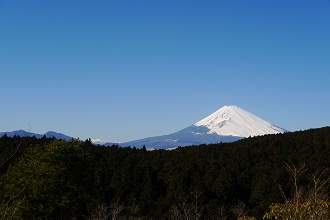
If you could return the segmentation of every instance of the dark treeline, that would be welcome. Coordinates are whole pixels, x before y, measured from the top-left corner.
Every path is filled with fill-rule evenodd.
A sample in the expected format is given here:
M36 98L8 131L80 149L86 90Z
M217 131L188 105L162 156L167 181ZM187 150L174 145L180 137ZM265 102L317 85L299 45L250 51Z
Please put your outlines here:
M4 136L0 138L0 219L30 219L193 219L235 219L243 215L253 216L260 220L272 203L285 203L285 198L293 197L295 190L294 180L287 167L304 167L303 175L299 176L298 183L306 192L313 184L313 175L323 173L319 177L325 180L329 179L330 155L330 127L289 133L248 138L232 143L224 143L177 148L171 151L163 150L148 151L144 149L96 146L87 140L83 142L75 140L69 142L46 138L38 139L34 137L10 137Z

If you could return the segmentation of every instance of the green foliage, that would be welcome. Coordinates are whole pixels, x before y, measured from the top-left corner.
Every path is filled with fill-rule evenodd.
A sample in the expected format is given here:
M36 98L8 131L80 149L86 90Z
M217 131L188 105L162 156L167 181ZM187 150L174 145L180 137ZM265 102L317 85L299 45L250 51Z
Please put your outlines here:
M237 219L239 220L258 220L254 217L244 216L239 218Z
M330 202L326 201L329 197L327 193L328 183L330 179L328 176L325 180L322 180L322 176L324 175L326 170L324 170L321 174L317 173L312 176L313 184L306 193L303 187L299 187L298 183L302 175L307 171L304 164L298 167L291 165L286 164L287 169L291 176L293 181L294 189L294 196L283 204L276 203L271 205L269 211L262 217L265 219L302 220L321 220L330 218ZM325 198L326 200L322 200Z
M300 204L296 204L292 202L288 201L287 202L283 204L278 204L278 203L270 205L270 211L265 214L263 218L264 219L270 219L293 220L307 220L311 219L316 220L329 219L330 217L330 202L324 201L323 200L319 201L314 201L310 200Z
M93 183L90 175L91 159L89 155L82 150L80 142L72 140L71 142L61 141L55 141L44 146L37 146L29 149L17 163L13 164L1 178L1 184L3 195L3 200L9 202L5 209L5 213L15 213L25 219L40 218L69 218L75 215L85 214L87 209L87 203L90 198L92 190L91 186Z
M15 136L12 138L7 137L7 135L3 135L5 136L0 137L0 174L6 171L10 163L12 163L16 162L19 157L32 145L43 145L49 143L54 140L53 138L49 138L43 137L45 138L38 139L35 137L26 137L22 138L18 136Z

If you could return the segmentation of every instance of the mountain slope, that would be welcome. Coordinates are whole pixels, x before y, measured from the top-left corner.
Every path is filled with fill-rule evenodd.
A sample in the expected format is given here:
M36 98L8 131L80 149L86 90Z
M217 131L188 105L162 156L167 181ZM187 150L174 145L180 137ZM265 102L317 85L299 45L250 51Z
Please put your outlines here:
M232 142L246 137L263 135L267 134L284 133L286 130L272 124L237 106L225 106L207 117L188 127L177 132L167 135L146 138L142 139L119 144L121 146L134 146L139 148L143 146L153 149L164 149L173 148L179 146L184 146L225 142Z

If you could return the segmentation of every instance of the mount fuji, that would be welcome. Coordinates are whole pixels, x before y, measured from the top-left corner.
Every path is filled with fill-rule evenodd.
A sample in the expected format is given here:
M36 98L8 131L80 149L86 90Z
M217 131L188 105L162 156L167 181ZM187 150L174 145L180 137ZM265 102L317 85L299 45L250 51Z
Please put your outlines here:
M190 126L172 134L146 138L142 139L119 144L119 145L124 147L127 146L136 147L140 148L144 146L148 149L168 149L180 146L185 146L194 145L236 141L243 138L257 136L287 132L288 131L270 123L237 106L224 106L207 117Z

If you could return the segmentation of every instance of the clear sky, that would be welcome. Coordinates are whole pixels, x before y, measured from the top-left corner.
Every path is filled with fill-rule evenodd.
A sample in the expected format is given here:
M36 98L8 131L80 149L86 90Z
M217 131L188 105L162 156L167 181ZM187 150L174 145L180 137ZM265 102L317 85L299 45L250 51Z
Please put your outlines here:
M309 1L299 0L254 1L238 0L225 1L217 0L204 1L196 0L141 0L137 1L115 0L0 0L0 78L1 86L0 131L10 131L22 129L37 133L44 133L51 130L82 139L91 138L119 142L172 133L195 123L225 105L236 105L274 124L292 131L326 126L330 126L330 0Z

